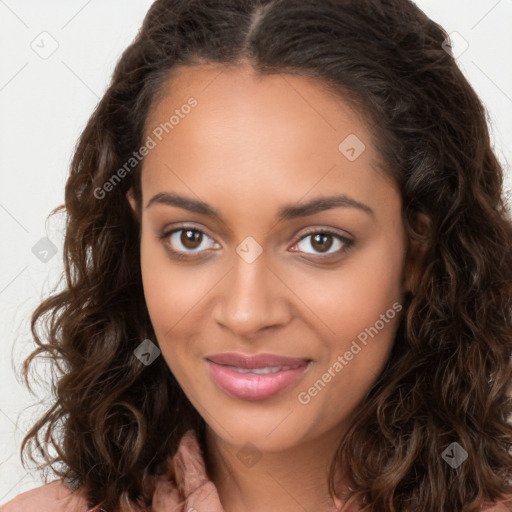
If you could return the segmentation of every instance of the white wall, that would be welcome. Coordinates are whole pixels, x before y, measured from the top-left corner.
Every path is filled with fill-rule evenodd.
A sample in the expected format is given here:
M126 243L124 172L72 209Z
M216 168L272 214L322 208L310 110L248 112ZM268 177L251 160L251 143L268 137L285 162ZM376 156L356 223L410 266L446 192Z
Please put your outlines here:
M19 457L20 442L32 421L41 411L41 407L29 407L37 401L21 384L17 376L20 363L32 348L29 327L29 315L43 297L47 296L61 272L62 219L45 222L50 210L63 202L65 181L75 142L105 88L120 53L135 35L152 0L101 2L97 0L45 0L0 0L0 224L1 228L0 305L0 338L2 345L0 356L0 504L42 483L41 475L23 469ZM458 59L460 66L488 108L495 148L507 170L507 189L511 188L512 136L512 62L509 55L512 44L512 3L508 0L420 0L418 5L449 32L457 31L470 45ZM46 264L33 253L34 245L39 251L48 250ZM44 246L43 237L48 237L58 252L52 257L51 247ZM455 52L463 49L455 38ZM41 398L45 390L36 388ZM57 50L48 57L53 47Z

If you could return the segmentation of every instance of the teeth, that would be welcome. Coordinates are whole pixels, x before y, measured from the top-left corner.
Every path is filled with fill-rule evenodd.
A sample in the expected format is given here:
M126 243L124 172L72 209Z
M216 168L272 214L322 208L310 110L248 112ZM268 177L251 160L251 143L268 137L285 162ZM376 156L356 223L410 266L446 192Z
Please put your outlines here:
M239 373L245 374L249 373L260 374L273 374L282 371L297 368L302 365L297 365L293 366L275 367L254 368L250 369L228 366L230 368Z

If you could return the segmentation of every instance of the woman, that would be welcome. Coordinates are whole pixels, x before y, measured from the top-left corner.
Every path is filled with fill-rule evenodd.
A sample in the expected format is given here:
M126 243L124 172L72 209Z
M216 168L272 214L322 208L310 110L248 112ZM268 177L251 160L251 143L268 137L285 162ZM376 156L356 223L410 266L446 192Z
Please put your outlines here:
M65 363L54 406L29 430L21 450L42 430L64 421L62 440L40 442L56 446L59 480L15 497L2 511L39 510L289 512L298 510L443 511L509 510L512 499L510 360L512 349L512 220L502 193L502 170L492 150L482 104L446 49L447 34L408 0L226 0L213 2L157 0L152 6L134 43L124 52L109 87L79 140L66 188L65 210L69 216L65 241L66 289L42 303L33 314L32 329L39 347L25 363L44 351ZM36 327L46 317L49 329L45 344Z

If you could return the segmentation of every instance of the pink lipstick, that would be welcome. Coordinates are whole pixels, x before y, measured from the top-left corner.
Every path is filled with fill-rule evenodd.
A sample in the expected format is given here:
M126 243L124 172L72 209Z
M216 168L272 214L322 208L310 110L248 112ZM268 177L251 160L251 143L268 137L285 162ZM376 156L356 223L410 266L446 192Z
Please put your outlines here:
M311 360L307 358L297 358L268 354L248 355L233 353L224 353L207 356L206 359L212 378L217 385L231 396L246 400L262 400L273 396L290 385L303 375L310 365Z

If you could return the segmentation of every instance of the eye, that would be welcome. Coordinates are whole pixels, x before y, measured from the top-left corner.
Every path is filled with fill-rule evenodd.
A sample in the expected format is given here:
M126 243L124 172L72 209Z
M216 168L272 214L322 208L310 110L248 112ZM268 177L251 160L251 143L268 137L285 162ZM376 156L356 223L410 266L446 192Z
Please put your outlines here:
M345 252L353 245L353 241L331 230L327 229L320 230L316 229L307 232L293 247L299 247L300 251L309 254L319 255L321 256L325 255L329 256L335 254L340 254ZM307 248L312 248L315 252L308 252ZM333 251L329 252L327 251L334 247ZM310 238L309 242L305 241ZM300 244L303 244L301 249Z
M163 240L168 251L178 258L186 258L190 255L194 255L203 252L208 248L208 244L204 241L211 241L210 247L214 246L216 248L221 247L209 237L201 230L195 227L189 226L181 226L181 227L162 233L159 238Z
M182 226L162 233L159 237L164 243L167 251L175 258L184 260L204 252L209 248L219 248L220 246L201 230L193 226ZM329 229L317 229L306 232L302 237L291 249L293 252L304 252L322 257L345 253L353 244L353 241ZM308 252L307 248L312 248L315 252ZM333 251L329 252L327 251L334 247ZM309 243L305 241L310 238ZM294 247L299 247L298 251ZM210 240L210 244L206 243Z

